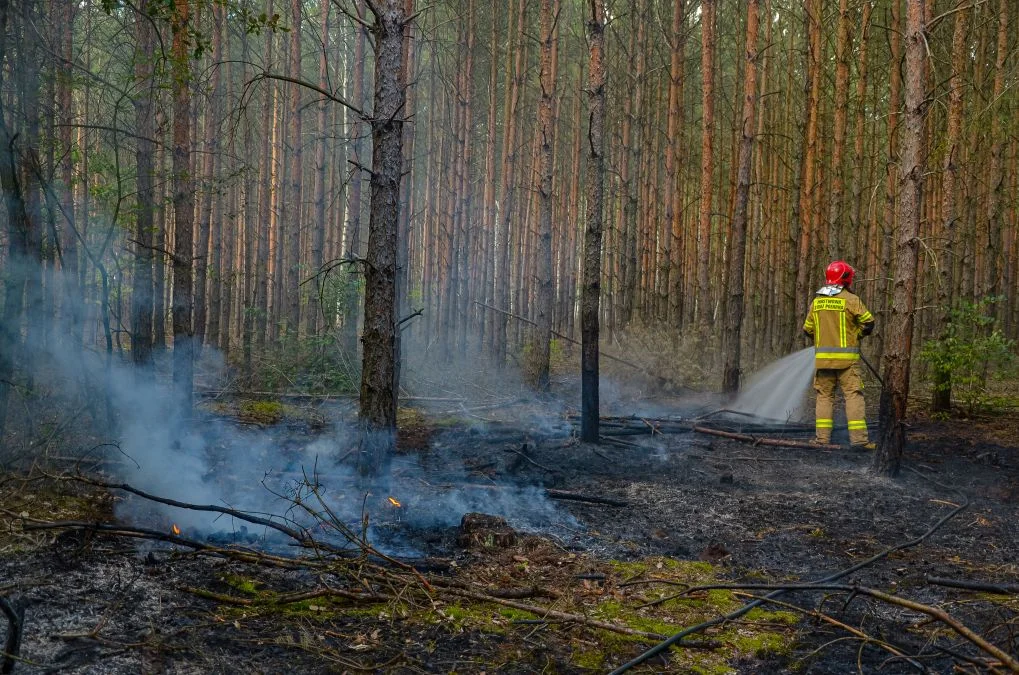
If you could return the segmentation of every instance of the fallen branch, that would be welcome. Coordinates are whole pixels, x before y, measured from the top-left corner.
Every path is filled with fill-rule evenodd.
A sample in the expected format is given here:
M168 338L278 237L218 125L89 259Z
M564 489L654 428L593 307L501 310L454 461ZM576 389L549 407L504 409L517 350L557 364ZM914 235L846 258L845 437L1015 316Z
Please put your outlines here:
M927 577L926 582L933 585L998 594L1007 595L1019 594L1019 584L997 584L981 582L975 582L936 577Z
M813 442L761 437L738 433L723 431L702 426L696 425L691 429L696 432L759 445L810 449L817 450L843 450L842 446L831 444L822 444Z
M627 501L604 497L592 496L552 489L547 489L546 493L550 498L554 499L592 503L620 507L624 507L630 505Z
M531 458L524 453L515 449L511 448L504 448L505 451L514 453L535 466L547 472L552 473L557 473L557 471L541 464Z
M315 566L310 562L275 556L244 547L228 548L219 547L183 537L154 530L115 524L83 521L49 521L23 516L5 509L0 509L0 513L22 521L22 528L26 531L37 531L58 529L102 532L111 536L162 541L190 548L199 553L229 558L244 562L250 562L273 567L291 568L297 566Z

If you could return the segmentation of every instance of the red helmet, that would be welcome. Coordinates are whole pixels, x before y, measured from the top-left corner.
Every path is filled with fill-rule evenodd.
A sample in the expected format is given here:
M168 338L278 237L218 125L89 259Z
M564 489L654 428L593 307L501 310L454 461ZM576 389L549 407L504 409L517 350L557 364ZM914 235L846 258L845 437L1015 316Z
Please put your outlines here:
M834 261L826 268L825 275L826 283L847 286L851 285L856 271L848 264L843 261Z

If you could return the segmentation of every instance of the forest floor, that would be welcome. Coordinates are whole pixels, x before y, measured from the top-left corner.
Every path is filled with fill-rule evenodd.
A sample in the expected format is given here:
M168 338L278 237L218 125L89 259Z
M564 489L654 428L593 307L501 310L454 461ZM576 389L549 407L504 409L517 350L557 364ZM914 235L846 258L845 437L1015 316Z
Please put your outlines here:
M26 609L16 673L193 673L226 672L571 673L612 671L681 629L730 613L764 590L715 589L674 597L693 586L730 583L791 584L820 580L884 552L888 553L837 582L858 585L938 608L1014 658L1019 655L1019 424L1016 415L936 422L919 415L911 421L903 471L895 480L873 476L868 452L752 444L680 429L672 423L697 413L681 400L642 401L644 416L613 422L627 433L599 446L579 442L564 405L532 402L495 409L403 411L400 446L387 488L403 512L362 499L376 547L418 567L420 577L378 557L345 562L343 575L314 555L307 566L234 559L198 553L181 544L96 533L88 522L115 522L124 494L33 470L0 477L0 593ZM719 673L988 672L1009 670L939 619L863 595L814 590L790 592L736 620L709 627L634 668L633 672ZM297 460L306 446L330 435L330 419L347 413L345 405L318 402L253 422L274 439L270 451ZM450 517L431 517L441 510L501 513L511 525L465 534ZM251 417L249 404L225 400L203 406L210 420ZM941 586L938 578L1010 585L999 594ZM342 579L362 581L339 594L307 592L338 587ZM33 522L79 522L58 529L32 529ZM137 516L131 523L166 530L166 523ZM211 457L208 471L230 474L230 466ZM374 571L387 568L404 574L386 581ZM225 444L209 443L207 454L225 453ZM293 557L277 545L265 555ZM561 497L598 497L606 504ZM91 475L115 477L93 465Z

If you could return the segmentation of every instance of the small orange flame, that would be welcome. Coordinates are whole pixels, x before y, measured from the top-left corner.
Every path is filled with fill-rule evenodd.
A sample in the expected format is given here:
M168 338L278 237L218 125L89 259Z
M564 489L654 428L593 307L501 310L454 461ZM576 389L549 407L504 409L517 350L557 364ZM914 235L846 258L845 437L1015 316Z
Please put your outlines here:
M398 508L402 506L400 502L396 499L394 497L390 496L388 500L393 506Z
M172 524L172 528L171 529L173 534L175 535L179 535L181 534L181 530L176 524Z

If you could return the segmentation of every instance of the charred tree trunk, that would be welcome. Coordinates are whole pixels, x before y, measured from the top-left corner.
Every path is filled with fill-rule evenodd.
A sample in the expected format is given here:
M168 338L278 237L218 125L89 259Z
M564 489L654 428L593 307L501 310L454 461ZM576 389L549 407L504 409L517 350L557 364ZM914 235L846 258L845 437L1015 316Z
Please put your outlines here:
M371 121L373 148L368 246L365 267L365 313L364 317L362 375L359 416L362 424L358 471L365 476L378 476L395 445L397 397L396 273L397 233L400 201L399 196L402 168L403 121L406 83L406 74L403 70L403 46L406 18L403 0L371 0L368 5L376 17L373 27L376 51L374 108Z
M905 443L905 420L908 402L917 272L920 246L919 238L925 152L923 145L926 108L924 85L926 43L923 0L908 0L905 33L905 114L901 144L901 161L899 170L900 194L899 207L900 225L896 249L896 272L885 353L886 362L880 405L880 441L874 460L874 470L883 475L894 476L898 472Z
M723 392L734 393L739 390L741 365L741 329L744 312L744 271L746 248L748 202L750 190L757 96L756 87L758 48L759 0L747 0L747 19L742 122L739 149L734 214L730 237L727 316L725 331L725 363L723 371Z
M604 214L604 191L605 173L604 140L605 104L606 99L604 54L605 44L605 22L602 3L596 0L591 1L591 17L588 23L590 50L588 89L590 111L588 140L586 229L584 244L583 291L581 302L582 340L582 405L581 440L597 443L599 439L599 309L601 290L602 233Z

